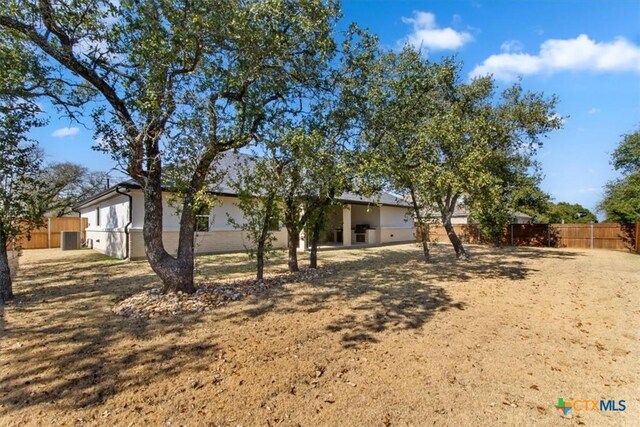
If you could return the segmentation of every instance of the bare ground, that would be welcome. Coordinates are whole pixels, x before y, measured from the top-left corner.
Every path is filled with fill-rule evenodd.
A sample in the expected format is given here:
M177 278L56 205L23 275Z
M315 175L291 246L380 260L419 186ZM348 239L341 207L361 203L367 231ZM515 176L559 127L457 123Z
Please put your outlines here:
M0 425L565 425L640 425L640 256L616 252L521 248L500 250L471 246L472 262L453 262L449 246L436 246L433 264L424 265L414 244L390 247L321 252L321 261L337 270L333 275L308 282L287 284L204 313L149 319L132 319L114 315L110 309L119 301L135 293L159 285L145 262L125 263L87 251L63 252L56 250L24 251L15 285L17 299L0 313ZM198 258L198 279L244 277L251 269L244 255L219 255ZM572 419L563 419L553 405L559 399L626 399L626 412L571 411ZM281 254L272 262L271 273L284 272L285 258Z

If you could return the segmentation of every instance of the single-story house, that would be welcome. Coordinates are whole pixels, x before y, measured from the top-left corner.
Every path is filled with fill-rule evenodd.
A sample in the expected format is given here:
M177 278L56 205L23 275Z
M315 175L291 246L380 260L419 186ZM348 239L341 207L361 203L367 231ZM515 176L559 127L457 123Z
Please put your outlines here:
M411 241L415 241L415 229L412 217L409 213L410 206L404 199L385 193L371 199L352 193L344 193L337 199L343 204L333 208L329 216L327 228L320 241L325 244L345 246L371 244L380 244ZM89 246L100 252L114 257L134 259L145 258L142 229L144 213L142 188L135 181L129 180L118 184L86 200L74 207L81 217L87 218L86 241ZM218 164L219 170L227 170L227 174L218 187L210 190L217 196L218 203L206 214L197 218L198 230L195 237L196 253L230 252L244 250L249 243L244 233L229 223L229 216L237 223L242 223L243 215L238 205L237 195L228 184L229 177L234 175L233 166L235 161L233 155L223 157ZM171 194L166 191L163 195L163 242L167 251L174 254L177 250L180 216L170 202ZM274 248L287 248L287 229L280 223L275 233ZM303 233L300 250L306 249L307 241Z

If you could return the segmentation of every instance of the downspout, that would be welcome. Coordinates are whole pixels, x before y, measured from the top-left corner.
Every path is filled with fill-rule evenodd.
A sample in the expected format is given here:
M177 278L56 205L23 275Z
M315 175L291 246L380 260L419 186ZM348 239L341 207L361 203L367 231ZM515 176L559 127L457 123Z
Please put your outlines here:
M123 192L120 191L120 187L116 187L115 192L125 196L129 198L128 215L129 222L124 226L125 236L125 259L129 259L130 257L129 228L132 223L132 197L129 193L129 191Z
M78 215L80 226L80 248L82 248L82 237L83 233L82 224L82 214L80 210L78 208L78 210L73 207L72 206L71 210L78 213ZM85 248L87 244L85 240Z

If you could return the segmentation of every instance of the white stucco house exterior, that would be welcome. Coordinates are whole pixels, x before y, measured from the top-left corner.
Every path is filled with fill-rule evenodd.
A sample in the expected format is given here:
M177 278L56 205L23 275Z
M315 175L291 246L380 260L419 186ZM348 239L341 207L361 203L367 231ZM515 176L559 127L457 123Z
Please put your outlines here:
M334 207L321 240L323 244L339 246L372 245L399 242L415 241L415 230L408 202L385 192L374 198L367 198L351 193L345 193L338 198L343 207ZM144 215L143 194L139 185L133 181L124 181L82 202L74 208L82 218L87 218L86 241L88 246L101 253L119 258L138 259L145 257L142 229ZM221 185L211 192L216 195L218 202L207 214L200 217L198 230L195 234L195 253L231 252L244 250L249 243L243 232L229 223L229 216L239 223L243 223L243 214L237 205L238 199L229 186ZM166 191L163 195L163 243L169 254L177 251L179 224L179 215L170 202L172 195ZM276 238L274 248L287 248L287 231L281 223L281 228L273 233ZM304 233L301 237L301 250L307 249Z

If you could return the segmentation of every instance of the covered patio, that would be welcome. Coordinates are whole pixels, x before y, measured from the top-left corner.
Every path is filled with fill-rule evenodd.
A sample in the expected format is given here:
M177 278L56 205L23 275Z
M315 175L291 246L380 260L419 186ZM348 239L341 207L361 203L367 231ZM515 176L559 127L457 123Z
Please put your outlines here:
M412 241L415 237L413 223L406 207L402 206L395 206L368 204L361 203L359 204L354 203L333 207L329 214L323 231L320 238L320 247L348 247L358 245L373 245L393 242ZM302 234L300 249L304 250L308 248L306 240Z

